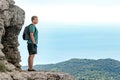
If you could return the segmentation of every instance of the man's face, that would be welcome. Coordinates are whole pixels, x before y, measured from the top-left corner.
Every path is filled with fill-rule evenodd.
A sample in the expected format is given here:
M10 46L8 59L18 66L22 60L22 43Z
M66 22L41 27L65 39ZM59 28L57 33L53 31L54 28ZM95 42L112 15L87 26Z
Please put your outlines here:
M36 18L33 20L34 24L37 24L38 22L38 18Z

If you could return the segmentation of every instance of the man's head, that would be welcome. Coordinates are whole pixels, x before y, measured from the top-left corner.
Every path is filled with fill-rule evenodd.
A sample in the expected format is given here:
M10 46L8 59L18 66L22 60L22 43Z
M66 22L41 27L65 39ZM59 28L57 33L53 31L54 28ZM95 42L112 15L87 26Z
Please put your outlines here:
M31 20L33 24L37 24L38 22L38 17L37 16L33 16L32 15Z

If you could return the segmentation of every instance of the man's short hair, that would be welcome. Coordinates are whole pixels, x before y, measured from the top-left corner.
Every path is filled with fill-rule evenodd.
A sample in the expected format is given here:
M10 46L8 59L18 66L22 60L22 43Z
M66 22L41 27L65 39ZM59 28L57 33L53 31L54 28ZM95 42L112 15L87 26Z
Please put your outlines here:
M39 18L36 16L32 16L31 19L32 22L35 18Z

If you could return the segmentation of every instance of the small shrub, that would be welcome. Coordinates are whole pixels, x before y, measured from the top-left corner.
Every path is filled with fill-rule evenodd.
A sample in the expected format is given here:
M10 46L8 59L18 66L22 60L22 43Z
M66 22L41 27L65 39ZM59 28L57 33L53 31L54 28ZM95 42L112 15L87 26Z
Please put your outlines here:
M0 72L5 72L6 70L6 68L4 64L2 63L0 63Z

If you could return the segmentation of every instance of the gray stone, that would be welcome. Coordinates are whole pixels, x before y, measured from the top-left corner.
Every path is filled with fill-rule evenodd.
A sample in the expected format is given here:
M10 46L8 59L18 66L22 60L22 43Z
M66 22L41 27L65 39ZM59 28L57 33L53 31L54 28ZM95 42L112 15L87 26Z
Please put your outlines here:
M23 23L24 25L25 14L24 10L23 10L17 6L16 6L14 1L12 0L0 0L0 60L2 60L5 65L5 66L8 71L15 70L16 68L20 69L20 67L21 67L19 63L20 63L21 59L20 53L18 49L19 44L18 41L18 36L22 27Z
M9 74L4 73L0 73L0 80L13 80Z
M7 71L14 71L15 70L15 66L10 63L9 63L5 60L3 60L3 64L4 64Z
M39 72L41 71L37 72L26 72L28 71L22 72L14 71L15 72L10 72L6 73L9 74L12 78L14 80L75 80L74 77L66 73L54 72L44 72L46 71ZM16 76L16 74L17 74L17 75Z
M5 0L0 0L0 10L4 10L9 9L9 2Z
M5 55L0 49L0 60L4 60L5 59Z

